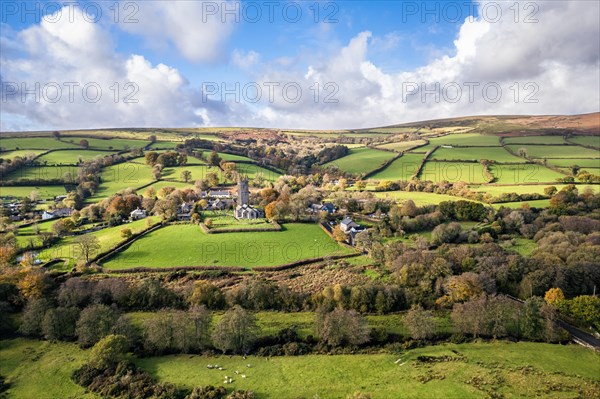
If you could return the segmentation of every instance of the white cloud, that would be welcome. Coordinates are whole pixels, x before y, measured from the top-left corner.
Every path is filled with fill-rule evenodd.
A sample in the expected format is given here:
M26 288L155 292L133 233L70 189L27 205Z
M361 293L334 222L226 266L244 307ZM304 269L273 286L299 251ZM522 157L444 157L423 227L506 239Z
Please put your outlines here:
M238 2L227 0L217 2L200 0L196 1L178 0L171 1L150 1L136 2L135 4L138 8L133 17L139 22L127 23L125 18L120 18L119 25L123 30L144 37L148 46L163 48L174 46L187 59L196 62L204 62L217 60L223 53L223 48L234 28L235 16L227 14L227 10L234 10Z
M115 51L109 34L100 24L88 23L78 12L72 23L65 17L54 23L43 21L20 32L14 39L27 52L27 57L2 57L2 86L4 91L2 101L2 129L53 129L106 127L119 126L162 126L203 123L201 117L196 114L191 103L196 94L189 89L187 80L175 69L162 64L154 66L141 55L120 56ZM22 97L23 89L33 91L37 98L33 95ZM16 87L19 92L11 93ZM87 85L87 91L82 90Z
M256 65L260 62L260 54L256 52L251 50L247 52L237 49L232 52L231 59L231 63L241 69L250 69Z

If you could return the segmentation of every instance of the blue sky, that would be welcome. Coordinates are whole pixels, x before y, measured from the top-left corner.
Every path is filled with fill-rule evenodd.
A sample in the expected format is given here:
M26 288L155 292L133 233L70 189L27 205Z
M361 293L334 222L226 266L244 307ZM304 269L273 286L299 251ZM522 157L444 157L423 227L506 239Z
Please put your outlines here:
M414 120L480 114L578 113L598 111L599 39L598 3L581 1L562 2L466 1L278 1L124 1L118 2L85 1L72 3L4 1L1 6L1 63L2 93L1 129L6 130L140 126L144 127L241 125L250 126L316 128L345 128L385 125ZM77 91L72 102L64 91L52 97L53 86L65 87L66 82L97 86L103 94L96 103ZM279 88L292 82L302 91L298 101L290 101ZM207 95L206 83L239 91L228 97L219 92ZM249 85L264 90L258 102L241 89ZM489 86L502 92L497 101L484 92ZM266 96L268 84L278 84L273 101ZM126 102L129 84L135 84L134 103ZM471 83L478 85L471 99L467 94ZM38 91L39 97L23 95L23 90ZM457 97L444 88L457 89ZM327 93L334 101L322 101ZM319 98L313 95L318 84ZM584 101L565 101L579 97Z

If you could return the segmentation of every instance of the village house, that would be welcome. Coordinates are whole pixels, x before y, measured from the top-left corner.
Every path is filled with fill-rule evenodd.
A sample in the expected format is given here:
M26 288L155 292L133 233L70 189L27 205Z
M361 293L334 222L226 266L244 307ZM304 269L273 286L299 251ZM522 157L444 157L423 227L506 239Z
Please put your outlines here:
M308 212L313 213L318 213L324 211L328 213L329 214L335 213L335 209L334 205L330 203L326 203L320 204L314 203L316 204L311 204L308 209Z
M42 220L49 220L49 219L65 217L69 216L72 214L73 210L69 208L61 208L50 211L45 210L42 214Z
M138 208L136 209L130 213L130 219L133 221L145 218L146 216L147 218L147 214L146 210L145 210Z
M179 221L191 220L191 215L193 208L193 203L189 203L183 202L176 210L176 216Z

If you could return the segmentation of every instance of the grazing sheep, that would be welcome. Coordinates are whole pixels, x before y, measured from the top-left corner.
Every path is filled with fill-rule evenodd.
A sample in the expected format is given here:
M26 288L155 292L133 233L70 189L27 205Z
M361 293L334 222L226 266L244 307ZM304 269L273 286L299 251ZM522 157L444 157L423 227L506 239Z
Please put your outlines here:
M244 374L241 375L242 378L246 378L246 375Z
M252 366L249 364L247 364L246 367L249 368Z
M223 370L223 367L218 367L219 370Z
M239 373L237 370L233 372L236 374L240 374Z

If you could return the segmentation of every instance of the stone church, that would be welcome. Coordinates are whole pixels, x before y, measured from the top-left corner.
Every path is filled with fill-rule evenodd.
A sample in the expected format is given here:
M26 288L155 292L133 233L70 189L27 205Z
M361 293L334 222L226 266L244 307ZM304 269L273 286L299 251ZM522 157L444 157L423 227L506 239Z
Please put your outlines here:
M244 178L240 178L238 185L238 192L237 205L234 211L234 216L238 219L255 219L264 217L263 211L252 206L249 203L250 194L248 186L248 180Z

